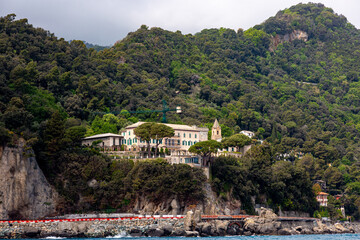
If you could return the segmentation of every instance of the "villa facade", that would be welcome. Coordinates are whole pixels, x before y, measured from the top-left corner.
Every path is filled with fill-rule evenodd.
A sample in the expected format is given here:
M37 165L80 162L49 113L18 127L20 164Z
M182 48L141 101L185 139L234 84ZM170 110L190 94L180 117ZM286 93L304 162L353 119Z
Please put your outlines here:
M189 153L188 149L197 142L206 141L208 140L208 133L209 129L195 126L182 125L178 124L170 124L164 123L164 125L168 126L174 129L175 135L169 138L164 138L160 143L158 147L160 149L166 150L169 152L171 161L173 163L187 163L200 164L198 157L193 155L194 154ZM138 122L133 124L126 127L124 131L121 132L122 140L122 145L124 145L126 151L131 151L138 152L147 148L147 142L142 140L134 134L134 130L145 122ZM156 147L156 139L151 139L150 145L151 149Z
M324 192L319 192L317 196L316 195L316 199L320 206L325 207L327 207L328 201L328 195L330 195Z

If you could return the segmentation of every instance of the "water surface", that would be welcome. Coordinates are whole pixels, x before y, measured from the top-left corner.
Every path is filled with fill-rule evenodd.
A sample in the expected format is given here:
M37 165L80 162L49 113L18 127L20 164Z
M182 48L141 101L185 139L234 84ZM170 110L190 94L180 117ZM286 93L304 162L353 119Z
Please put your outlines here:
M208 240L360 240L360 234L334 234L330 235L324 234L326 235L303 235L281 236L240 236L218 237L206 237L202 238L196 237L191 238L179 237L152 237L151 240L201 240L199 239ZM103 238L72 238L68 240L105 240L116 239L137 240L144 240L148 238L144 237L140 237L134 238L136 237L118 236L113 237ZM63 239L65 238L52 238L46 239Z

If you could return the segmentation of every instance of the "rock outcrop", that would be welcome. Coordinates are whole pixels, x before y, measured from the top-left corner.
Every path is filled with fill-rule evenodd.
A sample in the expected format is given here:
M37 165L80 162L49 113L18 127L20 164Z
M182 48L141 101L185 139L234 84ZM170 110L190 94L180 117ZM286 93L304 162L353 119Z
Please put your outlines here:
M266 209L261 209L260 215L255 217L249 218L246 219L244 225L244 231L250 232L255 234L268 235L272 235L276 234L281 227L281 223L278 220L278 216L270 210Z
M278 35L278 34L271 38L271 42L269 48L269 49L271 52L275 51L275 50L280 43L287 42L291 42L295 40L301 40L306 42L308 39L308 35L306 32L299 30L294 30L293 32L283 35Z
M33 156L33 152L24 150L25 141L20 139L16 147L0 147L0 219L36 219L55 213L55 204L58 195L52 188L46 179Z

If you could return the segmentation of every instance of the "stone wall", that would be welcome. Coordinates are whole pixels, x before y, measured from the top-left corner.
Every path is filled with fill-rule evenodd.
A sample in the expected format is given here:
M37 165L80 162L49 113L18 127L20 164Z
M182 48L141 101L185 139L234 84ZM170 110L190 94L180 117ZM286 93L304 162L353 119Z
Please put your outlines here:
M62 237L100 237L126 235L137 236L184 236L185 232L183 229L184 219L180 218L170 219L158 219L150 218L148 219L129 219L82 221L77 222L69 221L25 222L12 222L11 225L9 223L5 222L0 223L0 238L43 238L51 236Z
M242 220L228 220L213 219L207 220L201 218L200 211L196 210L195 212L189 211L185 218L176 217L168 218L143 217L141 218L136 217L130 218L94 220L90 221L86 220L81 221L75 220L58 220L22 222L18 221L9 223L7 222L0 222L0 238L43 238L52 236L55 237L87 237L128 236L139 237L184 236L189 237L200 236L207 237L205 236L252 235L286 235L309 234L350 233L359 232L360 229L358 224L323 224L321 221L315 220L310 221L306 220L302 221L286 220L279 218L274 214L268 211L263 211L261 215L247 218Z

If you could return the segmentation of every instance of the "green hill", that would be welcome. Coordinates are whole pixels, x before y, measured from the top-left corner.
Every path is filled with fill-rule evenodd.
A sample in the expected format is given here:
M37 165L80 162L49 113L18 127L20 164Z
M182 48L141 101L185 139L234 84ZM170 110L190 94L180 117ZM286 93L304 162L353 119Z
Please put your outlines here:
M295 153L302 152L309 157L295 162L305 167L311 180L324 179L327 183L329 192L333 194L345 192L348 196L345 201L348 212L358 216L359 191L356 186L360 184L359 158L360 154L359 134L360 126L360 87L359 82L360 32L344 16L340 16L321 4L300 4L281 11L261 24L247 30L215 29L206 29L194 35L168 31L158 28L149 28L144 25L110 48L99 51L88 49L82 41L67 42L42 29L32 27L26 19L14 20L14 14L0 18L0 139L4 142L10 142L21 135L36 149L38 160L42 167L49 166L45 156L49 153L50 143L46 144L46 126L53 112L59 112L63 119L68 119L65 128L76 126L86 128L87 134L108 131L117 132L126 125L137 120L156 121L160 119L159 114L119 115L114 122L95 113L100 112L119 112L123 110L161 109L161 100L165 99L171 107L182 105L183 115L169 114L169 122L210 126L216 117L220 120L224 136L229 136L243 129L256 132L259 139L266 139L271 145L272 158L278 160L285 158L293 161Z

